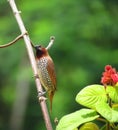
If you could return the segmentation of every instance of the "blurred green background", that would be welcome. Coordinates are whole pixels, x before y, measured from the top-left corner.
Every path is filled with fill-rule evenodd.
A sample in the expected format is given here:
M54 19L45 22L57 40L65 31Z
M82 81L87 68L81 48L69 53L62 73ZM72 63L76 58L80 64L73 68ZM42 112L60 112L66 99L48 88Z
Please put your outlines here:
M46 47L49 42L50 36L54 35L56 38L55 43L49 51L50 54L54 61L56 69L57 77L57 91L54 98L53 103L53 108L51 116L51 120L53 124L53 128L55 129L54 119L56 116L59 120L63 116L67 114L76 111L82 107L75 102L76 94L84 87L91 84L100 83L101 75L104 70L105 65L109 64L118 69L118 59L117 61L118 53L118 0L93 0L89 1L85 0L62 0L64 1L56 0L39 0L35 1L31 0L16 0L18 8L22 13L21 14L26 28L34 44L40 44ZM46 130L45 126L39 103L38 104L37 93L32 71L24 41L20 40L15 44L7 48L0 49L0 130ZM9 42L19 35L20 33L19 29L8 2L5 0L0 0L0 44L4 44ZM47 99L47 103L49 107L49 105Z

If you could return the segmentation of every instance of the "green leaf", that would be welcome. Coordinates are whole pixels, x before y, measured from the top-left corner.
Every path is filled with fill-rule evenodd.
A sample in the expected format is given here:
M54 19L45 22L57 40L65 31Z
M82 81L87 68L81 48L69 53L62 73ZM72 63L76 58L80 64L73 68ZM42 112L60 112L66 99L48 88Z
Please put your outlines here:
M104 87L105 86L94 84L96 85L91 85L86 87L79 92L76 97L76 101L80 104L87 107L95 109L96 107L96 105L97 103L102 101L103 102L107 102L107 98L106 93Z
M113 104L112 107L112 109L118 111L118 104Z
M89 122L85 123L85 124L81 126L79 130L99 130L99 128L95 123L91 122Z
M74 130L78 130L78 128L74 128L76 129L72 129Z
M99 102L96 107L97 112L101 114L101 116L102 116L110 122L118 122L118 109L114 109L110 107L107 103L103 102Z
M98 116L95 110L87 109L81 109L81 110L74 112L63 117L61 119L59 122L58 126L57 126L56 130L73 130L82 124L86 122L92 121L93 120L99 117L99 114Z
M113 102L114 101L116 103L118 103L118 86L112 87L114 86L107 86L106 88L106 92L110 95L109 96Z

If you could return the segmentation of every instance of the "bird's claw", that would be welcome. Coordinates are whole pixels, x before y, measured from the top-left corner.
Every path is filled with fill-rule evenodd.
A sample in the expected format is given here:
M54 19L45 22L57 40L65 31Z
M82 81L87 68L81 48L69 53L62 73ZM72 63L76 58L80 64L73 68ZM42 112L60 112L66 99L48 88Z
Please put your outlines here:
M43 95L47 92L45 91L41 92L43 91L39 91L38 93L38 97L45 96Z
M41 92L43 91L39 91L38 94L39 102L40 102L44 101L48 98L44 97L44 93L45 95L46 91Z

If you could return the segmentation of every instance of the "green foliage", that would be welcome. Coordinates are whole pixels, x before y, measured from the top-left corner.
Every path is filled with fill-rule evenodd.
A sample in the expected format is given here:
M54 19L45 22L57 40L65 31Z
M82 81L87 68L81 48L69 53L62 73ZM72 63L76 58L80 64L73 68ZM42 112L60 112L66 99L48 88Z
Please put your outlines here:
M115 87L109 86L107 86L106 91L109 95L109 96L112 100L113 102L118 103L118 86L116 85Z
M81 126L79 130L99 130L98 126L94 123L92 122L87 122L89 123L85 123L85 124Z
M97 85L91 85L86 87L80 91L76 97L76 101L82 105L90 108L96 109L97 108L97 104L100 102L107 102L107 98L106 93L104 87L105 86L99 85L95 84Z
M102 102L100 103L98 103L96 109L97 112L101 114L100 115L104 117L104 118L110 122L114 123L113 122L115 123L116 122L118 122L118 110L115 110L111 108L108 104L109 103Z
M90 121L91 121L99 117L104 117L105 121L110 123L114 123L118 122L118 106L114 107L111 107L118 102L118 95L117 91L118 87L116 83L116 86L109 86L103 87L105 86L94 84L96 85L90 85L84 88L78 93L76 97L76 101L80 104L86 107L92 108L90 109L84 109L78 110L78 111L71 114L65 116L61 118L61 119L57 127L57 130L73 130L78 127L82 124L84 124L80 129L81 130L89 130L89 128L94 129L98 129L98 128L95 123L96 128L94 128L93 124L91 127L85 124L83 123ZM88 117L93 116L87 112L85 112L85 110L89 111L93 111L99 114L94 115L91 119ZM114 124L113 128L115 129L118 127ZM106 128L106 130L109 130L107 127ZM86 114L86 116L82 115L85 114ZM111 91L112 90L114 91Z
M61 119L58 126L57 126L56 130L73 130L78 127L82 124L93 120L99 117L95 111L96 110L85 109L81 109L81 110L74 112L63 117Z
M105 86L99 85L91 85L84 88L84 89L80 91L76 97L76 101L82 105L96 110L98 112L105 118L110 122L118 122L118 110L113 110L115 109L110 108L109 104L107 102L107 95L109 95L109 97L112 101L112 102L116 103L118 102L117 97L118 99L118 95L117 91L118 87L117 86L115 87L111 86L107 86L106 90L104 87Z

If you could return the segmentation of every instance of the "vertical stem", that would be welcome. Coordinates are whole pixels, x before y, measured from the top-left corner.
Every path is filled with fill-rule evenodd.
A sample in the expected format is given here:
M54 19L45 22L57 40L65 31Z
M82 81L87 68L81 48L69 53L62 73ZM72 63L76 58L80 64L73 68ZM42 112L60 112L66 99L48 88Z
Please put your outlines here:
M23 36L24 40L27 50L30 61L34 75L37 75L38 74L37 69L36 63L34 55L30 41L30 39L28 35L25 35ZM19 27L22 34L25 34L27 32L25 28L24 24L21 17L19 13L20 13L17 8L14 0L8 0L13 12ZM45 123L47 130L52 130L52 126L51 124L49 115L45 101L44 99L42 102L40 102L41 107L43 115L45 122ZM42 91L42 89L39 78L35 78L35 81L38 93L40 91Z
M112 106L112 102L109 96L109 94L107 94L107 100L110 107ZM107 121L106 128L106 130L110 130L110 123L111 122Z

